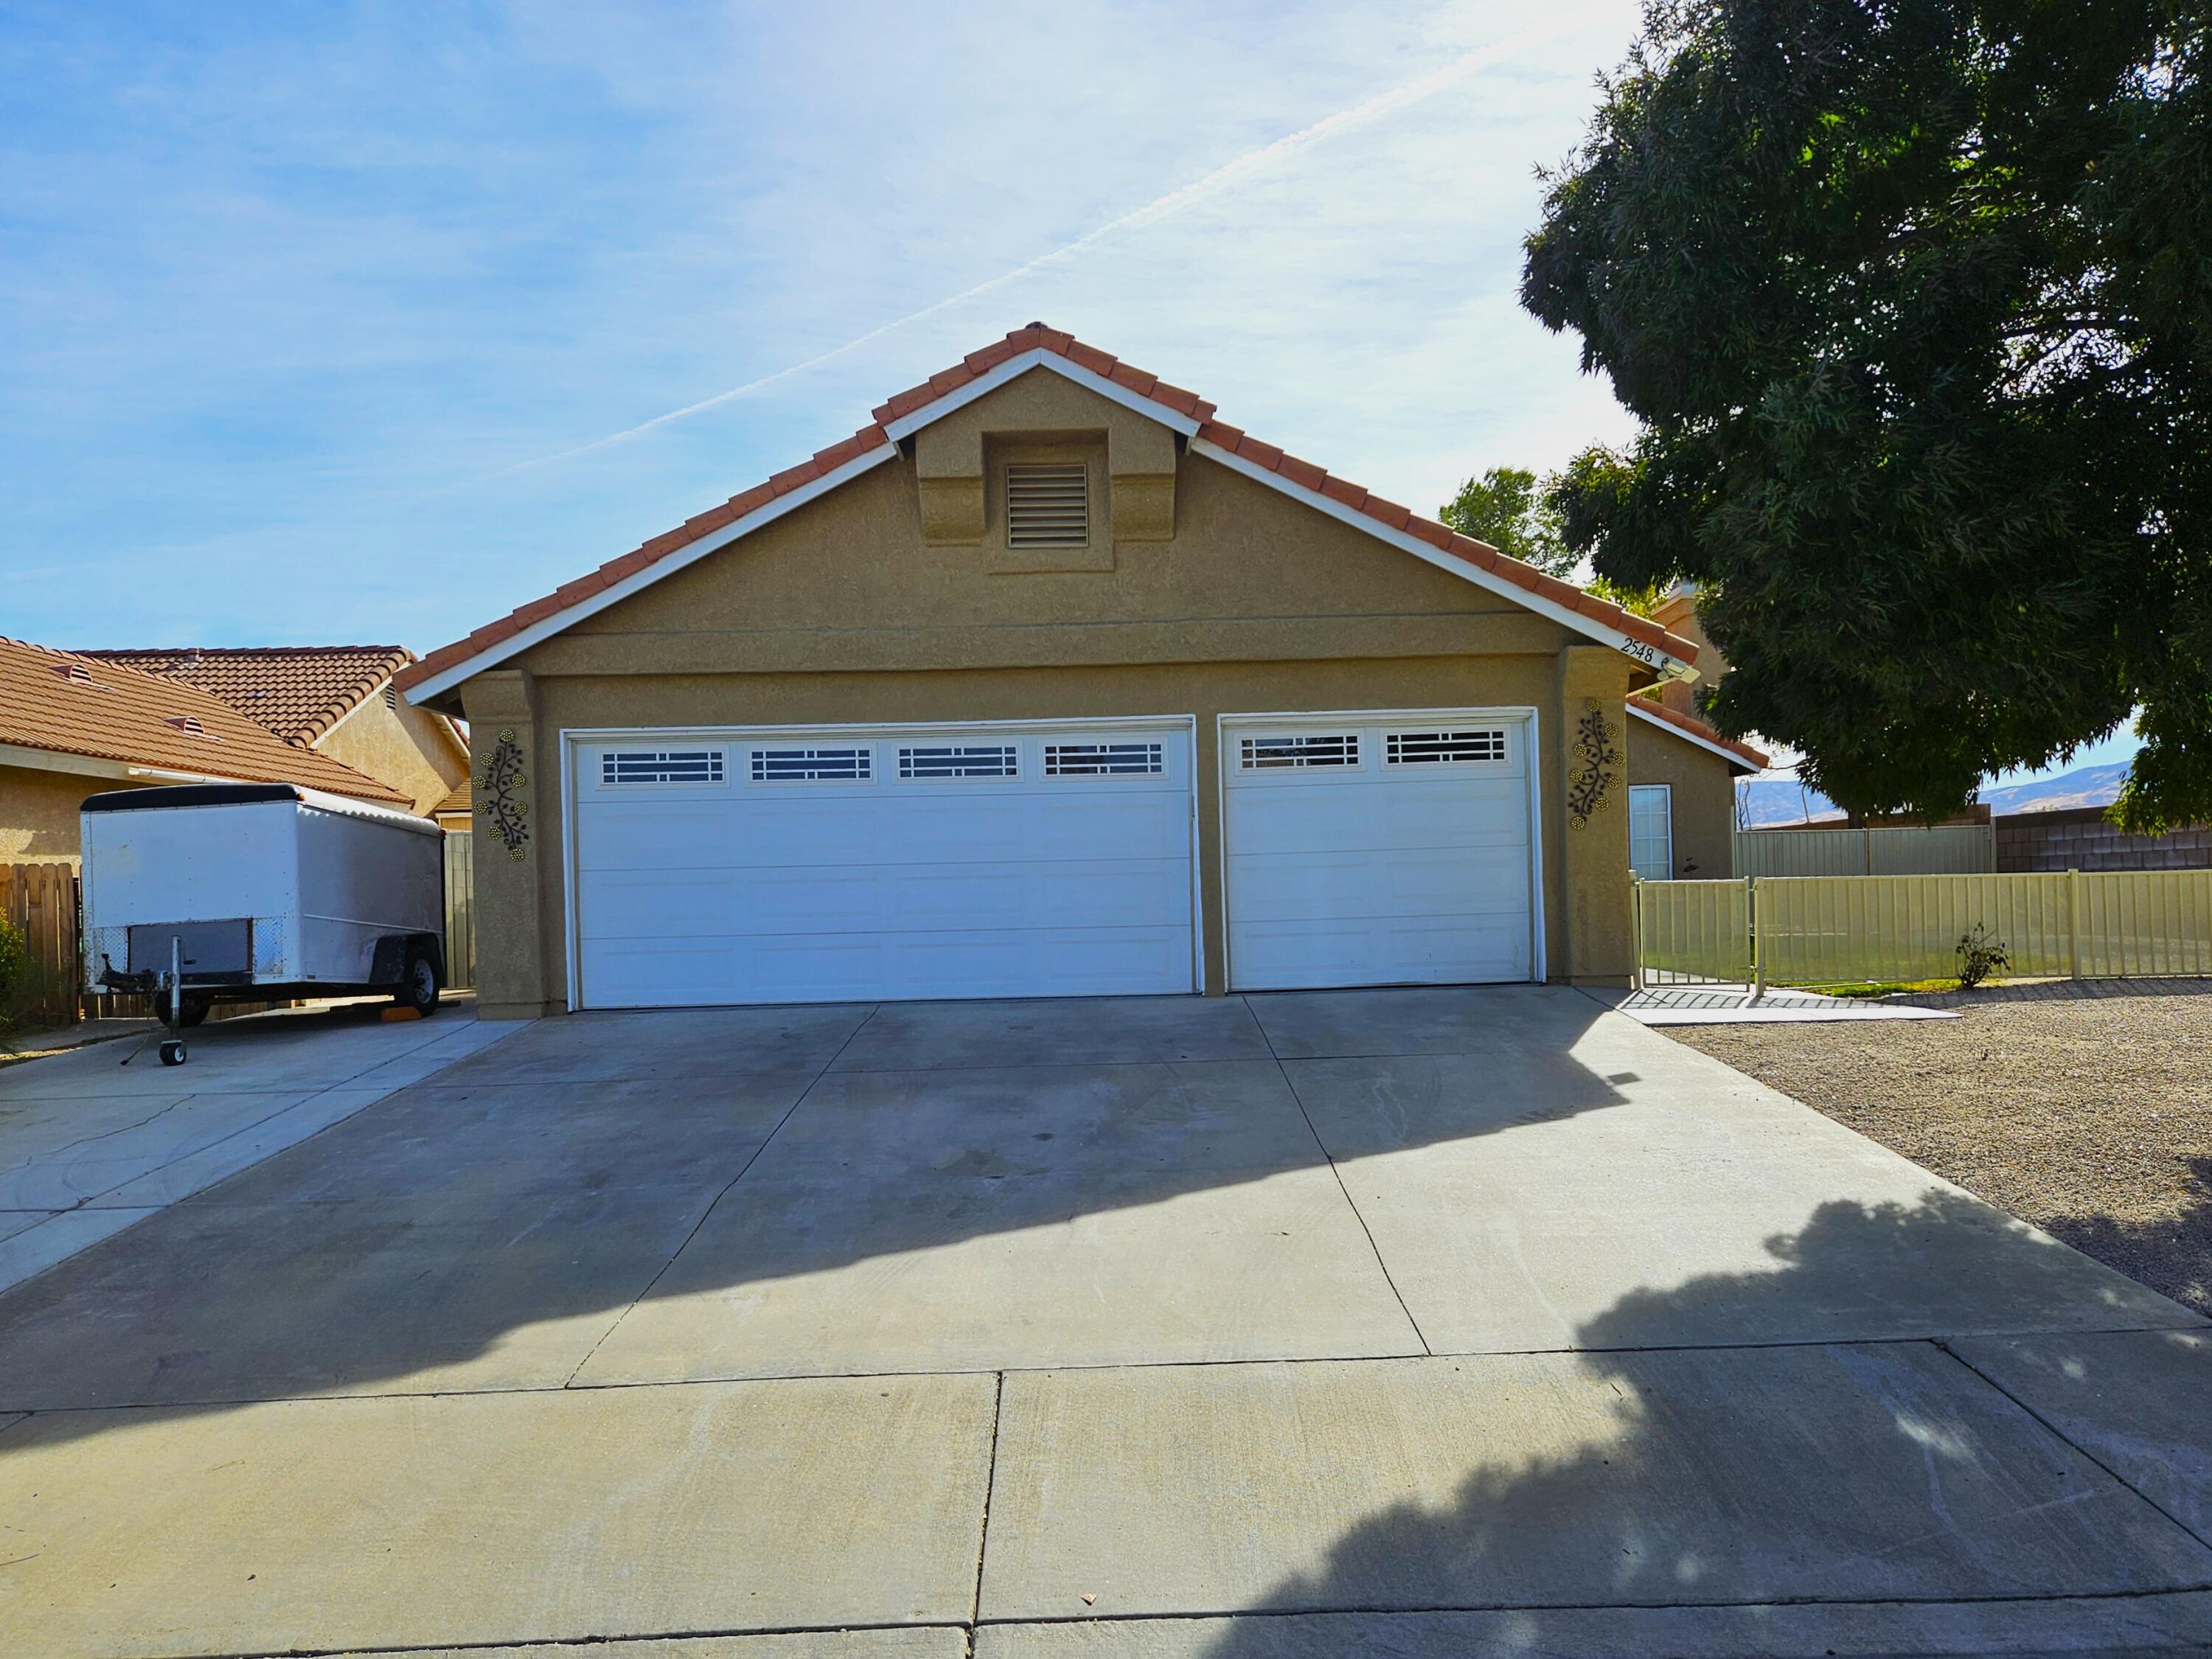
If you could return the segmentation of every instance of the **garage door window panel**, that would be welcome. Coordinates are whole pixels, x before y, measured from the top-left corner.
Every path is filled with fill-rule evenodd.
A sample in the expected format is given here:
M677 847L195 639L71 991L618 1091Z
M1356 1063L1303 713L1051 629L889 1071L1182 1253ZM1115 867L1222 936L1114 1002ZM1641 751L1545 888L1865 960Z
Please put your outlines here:
M902 780L1012 779L1019 776L1018 750L1011 745L901 747L898 751L898 776Z
M1164 745L1157 742L1102 744L1048 744L1044 750L1044 770L1047 776L1093 778L1157 776L1164 775Z
M1360 766L1361 742L1358 733L1332 733L1317 735L1246 737L1240 743L1240 766L1245 771L1352 769Z
M757 783L812 782L867 782L872 778L872 750L863 746L755 750L751 757L751 780Z
M600 781L603 787L696 784L720 785L725 781L725 756L720 750L612 750L602 755Z
M1503 727L1448 732L1391 732L1385 738L1385 764L1389 767L1501 765L1508 761L1507 736Z

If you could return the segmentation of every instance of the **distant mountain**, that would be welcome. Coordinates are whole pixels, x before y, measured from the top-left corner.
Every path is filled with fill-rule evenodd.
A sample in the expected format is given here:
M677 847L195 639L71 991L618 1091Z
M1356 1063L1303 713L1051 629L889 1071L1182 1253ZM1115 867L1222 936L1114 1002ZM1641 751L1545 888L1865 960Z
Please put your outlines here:
M1752 828L1784 826L1832 819L1840 823L1844 816L1840 810L1819 793L1804 788L1792 778L1751 778L1738 784L1742 823Z
M2077 769L2055 776L1996 788L1983 788L1978 798L1998 815L2108 805L2115 799L2130 767L2125 761ZM1747 779L1738 785L1743 823L1756 828L1843 822L1844 815L1829 799L1787 777Z
M2129 761L2077 769L2053 777L1999 788L1984 788L1978 798L1999 814L2109 805L2116 799L2130 768Z

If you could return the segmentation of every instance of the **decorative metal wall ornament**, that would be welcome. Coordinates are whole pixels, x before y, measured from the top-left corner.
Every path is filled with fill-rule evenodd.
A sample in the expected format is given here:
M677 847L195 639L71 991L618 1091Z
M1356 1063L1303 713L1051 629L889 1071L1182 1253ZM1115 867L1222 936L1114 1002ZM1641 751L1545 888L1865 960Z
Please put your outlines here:
M482 814L493 836L504 846L512 860L523 860L529 840L527 780L522 753L513 728L502 729L476 784Z
M1612 785L1624 757L1615 744L1619 732L1607 721L1602 705L1587 702L1584 713L1577 723L1573 765L1566 792L1566 804L1572 828L1582 830L1595 813L1609 810Z

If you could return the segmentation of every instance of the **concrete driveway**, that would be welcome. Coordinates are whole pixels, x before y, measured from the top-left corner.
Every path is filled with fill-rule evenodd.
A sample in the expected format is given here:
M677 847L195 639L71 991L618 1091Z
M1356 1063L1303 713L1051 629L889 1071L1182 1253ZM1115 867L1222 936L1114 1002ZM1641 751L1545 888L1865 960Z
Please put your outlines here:
M40 1655L331 1654L614 1640L633 1659L1153 1655L2181 1652L2212 1640L2212 1344L2203 1322L1810 1111L1570 990L1514 988L585 1016L532 1025L135 1224L1 1297L0 1430L0 1631Z

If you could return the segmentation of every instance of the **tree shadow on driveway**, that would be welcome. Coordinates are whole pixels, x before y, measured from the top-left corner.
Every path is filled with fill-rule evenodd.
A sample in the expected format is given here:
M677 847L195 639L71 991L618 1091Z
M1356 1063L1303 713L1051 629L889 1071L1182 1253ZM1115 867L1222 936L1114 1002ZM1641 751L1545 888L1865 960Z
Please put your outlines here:
M2212 1596L2160 1595L2212 1586L2212 1540L2181 1524L2208 1511L2204 1490L2184 1510L2153 1481L2151 1502L1938 1343L1920 1341L1651 1351L1648 1336L1771 1297L1831 1306L1850 1301L1868 1263L1910 1249L1928 1230L1960 1223L2022 1263L2063 1248L2027 1231L1984 1233L1972 1200L1937 1191L1916 1206L1824 1205L1802 1232L1771 1240L1771 1273L1716 1275L1631 1295L1577 1331L1578 1353L1410 1362L1456 1372L1422 1412L1437 1467L1363 1467L1360 1459L1398 1443L1370 1400L1319 1366L1294 1407L1303 1434L1334 1458L1234 1522L1226 1510L1202 1547L1170 1535L1136 1571L1161 1598L1205 1594L1198 1581L1234 1562L1313 1559L1311 1570L1237 1586L1212 1603L1275 1616L1235 1617L1125 1650L1207 1659L1316 1659L1336 1653L1774 1656L1802 1654L2199 1653L2212 1646ZM2168 1446L2123 1395L2107 1400L2113 1434L2150 1467L2212 1475L2212 1437L2181 1398L2163 1401ZM2212 1349L2194 1335L2152 1332L2027 1340L2078 1376L2081 1352L2176 1364L2159 1346L2187 1344L2191 1398L2212 1383ZM1342 1525L1365 1486L1437 1494L1378 1504ZM1355 1419L1338 1438L1313 1428L1335 1413ZM1061 1475L1061 1497L1073 1505L1090 1496ZM1141 1522L1106 1534L1146 1540Z

